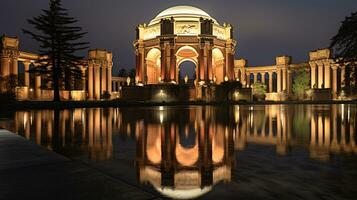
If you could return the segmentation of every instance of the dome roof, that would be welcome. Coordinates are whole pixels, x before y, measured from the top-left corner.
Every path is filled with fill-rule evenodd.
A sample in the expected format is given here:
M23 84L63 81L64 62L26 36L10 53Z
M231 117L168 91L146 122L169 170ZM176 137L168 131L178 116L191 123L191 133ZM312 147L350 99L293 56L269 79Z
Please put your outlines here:
M161 18L162 19L173 17L177 20L178 19L183 18L187 19L188 18L192 18L196 20L199 20L201 17L205 19L210 19L214 21L214 23L217 23L217 21L204 11L198 8L191 6L175 6L167 9L158 14L150 23L150 24L154 24L160 22Z

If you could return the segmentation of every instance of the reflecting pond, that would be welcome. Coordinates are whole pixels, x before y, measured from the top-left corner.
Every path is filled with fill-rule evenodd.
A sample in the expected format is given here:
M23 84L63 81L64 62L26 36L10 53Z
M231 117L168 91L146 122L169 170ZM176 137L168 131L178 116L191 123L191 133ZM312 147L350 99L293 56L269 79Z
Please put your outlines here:
M240 197L246 199L272 199L281 198L298 199L302 198L321 199L357 199L357 162L356 129L357 105L337 104L335 105L282 105L226 106L188 106L128 108L95 108L62 110L58 112L51 110L32 110L1 114L0 127L5 128L51 150L75 160L82 161L99 169L107 174L156 194L178 199L196 198L197 197L210 199Z

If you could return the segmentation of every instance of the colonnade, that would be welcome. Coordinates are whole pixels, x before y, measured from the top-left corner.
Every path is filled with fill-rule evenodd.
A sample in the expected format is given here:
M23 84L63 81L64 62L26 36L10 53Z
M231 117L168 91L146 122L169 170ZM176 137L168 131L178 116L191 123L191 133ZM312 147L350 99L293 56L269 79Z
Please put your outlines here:
M30 80L31 78L29 71L32 66L38 66L37 62L40 58L40 56L36 54L25 52L19 50L19 39L5 36L1 37L0 68L0 76L5 78L10 75L14 75L18 83L19 63L22 63L24 67L24 77L23 84L19 85L17 83L16 92L17 98L20 100L52 100L52 90L42 90L42 75L36 73L34 80ZM61 90L61 96L71 96L73 100L80 99L85 99L88 92L87 98L98 100L102 98L102 95L106 93L111 94L112 92L112 69L113 65L112 58L112 53L104 50L91 50L88 54L88 61L84 60L79 66L83 73L82 84L82 89L77 91L81 91L84 93L83 97L79 97L80 93L70 91ZM71 95L69 95L69 91Z
M111 94L112 90L112 69L113 65L112 58L112 53L104 50L90 50L88 56L88 69L87 76L88 86L87 90L89 99L94 99L98 100L102 98L102 95L107 94L105 93Z

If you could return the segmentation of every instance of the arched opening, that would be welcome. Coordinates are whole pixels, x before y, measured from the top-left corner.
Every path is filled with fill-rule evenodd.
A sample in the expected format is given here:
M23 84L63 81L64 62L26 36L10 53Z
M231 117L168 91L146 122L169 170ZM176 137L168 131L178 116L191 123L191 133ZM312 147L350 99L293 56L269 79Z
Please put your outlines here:
M196 70L197 69L196 65L193 61L189 60L185 60L179 64L178 69L179 73L178 80L179 78L179 83L185 83L185 78L187 75L188 80L187 84L193 85L196 79L197 79L197 75Z
M176 54L177 62L176 60L177 65L176 70L177 68L177 75L176 79L179 80L179 83L184 83L185 76L187 75L189 83L189 84L193 84L197 77L197 72L198 54L195 48L194 48L190 46L183 46L177 50Z
M146 57L146 70L147 68L146 76L148 76L144 78L148 85L149 84L156 84L159 82L161 63L161 52L159 49L155 48L151 49L150 49Z
M218 84L224 81L224 56L222 52L219 48L214 48L212 51L212 62L213 80L216 80L217 85Z

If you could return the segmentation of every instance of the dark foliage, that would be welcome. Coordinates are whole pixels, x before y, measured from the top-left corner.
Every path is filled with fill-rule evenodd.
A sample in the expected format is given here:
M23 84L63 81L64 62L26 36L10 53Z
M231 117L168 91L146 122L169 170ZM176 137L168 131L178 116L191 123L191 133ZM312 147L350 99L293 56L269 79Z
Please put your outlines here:
M344 84L348 85L352 80L356 85L357 81L357 25L357 12L354 12L349 16L344 19L341 26L338 31L337 35L334 36L331 40L330 48L334 49L335 55L335 61L347 67L346 72L346 78L345 76L346 83Z
M83 57L78 55L77 52L88 48L86 42L80 42L81 38L87 33L82 31L82 28L72 25L78 22L75 18L69 17L66 9L62 8L61 0L50 0L49 10L41 10L44 12L38 16L28 20L28 23L32 25L38 31L34 32L27 30L23 30L25 34L30 35L35 40L40 43L40 48L39 53L41 57L37 62L38 66L32 69L30 72L40 74L51 81L54 92L54 101L60 101L59 91L60 87L64 85L66 89L71 90L75 81L83 78L79 65Z

